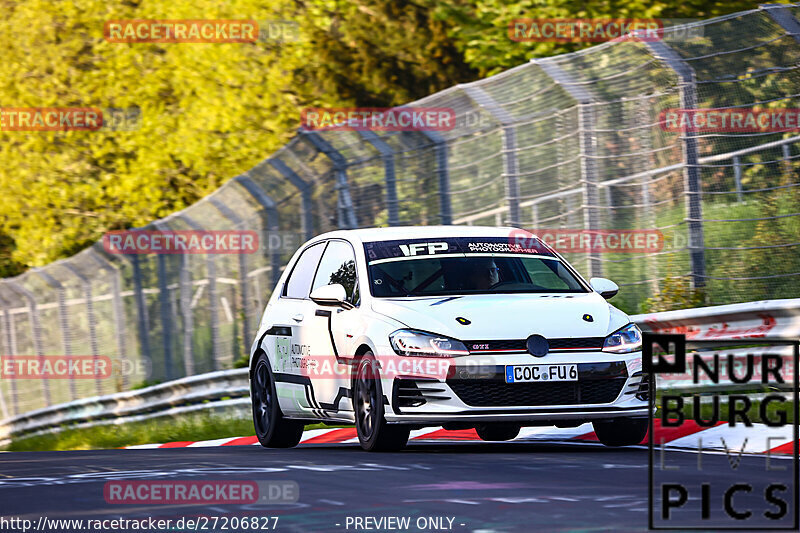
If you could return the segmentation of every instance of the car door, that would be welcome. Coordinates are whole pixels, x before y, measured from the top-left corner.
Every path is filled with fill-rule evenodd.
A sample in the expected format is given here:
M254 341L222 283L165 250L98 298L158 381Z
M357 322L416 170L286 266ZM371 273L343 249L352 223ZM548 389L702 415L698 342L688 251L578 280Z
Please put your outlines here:
M303 351L308 351L309 347L303 345L303 326L309 315L314 312L308 297L313 279L326 243L320 242L312 245L305 249L298 258L281 290L281 294L271 315L272 323L264 342L274 355L272 367L276 382L276 390L282 412L288 415L307 414L310 410L308 379L303 377L301 367Z
M309 372L316 401L326 415L336 418L336 413L352 411L352 405L349 399L350 377L350 368L346 361L351 357L353 332L360 329L361 320L359 284L357 274L355 253L351 244L343 240L330 240L323 254L310 290L326 285L337 283L343 286L347 295L347 301L355 307L349 310L338 306L323 306L312 302L313 310L306 332L310 335L306 338L317 365L317 370Z

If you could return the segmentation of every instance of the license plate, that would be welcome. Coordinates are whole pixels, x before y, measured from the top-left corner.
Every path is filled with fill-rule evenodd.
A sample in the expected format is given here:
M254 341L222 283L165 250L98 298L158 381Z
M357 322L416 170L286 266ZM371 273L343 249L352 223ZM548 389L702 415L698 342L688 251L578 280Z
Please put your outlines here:
M577 364L554 364L550 365L510 365L505 367L505 383L536 382L569 381L578 381L578 373Z

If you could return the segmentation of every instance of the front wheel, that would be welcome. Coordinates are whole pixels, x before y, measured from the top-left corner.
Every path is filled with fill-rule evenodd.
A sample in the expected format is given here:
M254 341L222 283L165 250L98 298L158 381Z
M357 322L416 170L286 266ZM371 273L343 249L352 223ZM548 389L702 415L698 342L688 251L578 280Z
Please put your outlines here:
M634 445L641 443L646 436L649 424L648 418L624 418L623 419L603 420L597 420L592 423L596 434L600 442L605 445L614 447Z
M251 397L255 430L259 442L263 447L276 448L290 448L295 446L300 442L304 429L304 423L284 418L279 406L273 377L266 354L262 352L258 357L255 368L251 377Z
M408 441L410 430L408 426L402 425L391 425L386 422L384 415L383 393L376 361L372 353L368 352L358 361L353 388L353 404L358 438L363 449L369 451L396 451L404 448Z

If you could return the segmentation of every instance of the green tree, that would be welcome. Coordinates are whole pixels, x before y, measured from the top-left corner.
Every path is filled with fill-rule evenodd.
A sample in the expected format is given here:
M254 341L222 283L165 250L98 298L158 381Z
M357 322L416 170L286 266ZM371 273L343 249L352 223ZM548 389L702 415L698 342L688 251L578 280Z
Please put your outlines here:
M0 0L0 50L4 74L0 79L0 104L9 107L138 107L141 111L141 127L132 131L72 132L0 132L0 275L8 275L73 254L100 238L105 231L140 226L191 204L275 151L294 134L303 106L394 106L522 63L533 57L573 50L580 45L514 42L507 37L507 24L515 17L705 17L755 7L756 3L737 0L628 0L549 1L451 0L233 0L223 3L206 0ZM215 18L293 21L300 27L298 41L265 40L247 44L112 44L103 39L104 22L117 19L211 19Z
M491 75L526 62L532 58L549 56L579 50L597 43L515 42L508 37L509 22L516 19L588 18L703 19L758 7L759 2L748 0L585 0L579 3L572 0L524 0L518 1L496 0L455 0L440 3L436 13L436 18L449 21L449 34L468 65L478 70L481 77Z

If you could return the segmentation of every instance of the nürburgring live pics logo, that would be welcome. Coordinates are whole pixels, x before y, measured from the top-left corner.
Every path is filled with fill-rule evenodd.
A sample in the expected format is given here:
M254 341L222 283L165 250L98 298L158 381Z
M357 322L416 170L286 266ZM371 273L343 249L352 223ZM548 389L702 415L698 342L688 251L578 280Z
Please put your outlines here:
M739 530L746 529L798 530L798 364L800 341L788 339L686 340L684 335L646 333L643 337L643 370L650 381L649 480L649 529ZM670 433L672 446L681 439L684 450L697 451L696 460L686 461L687 453L674 452L670 461L665 461L664 436ZM659 409L656 413L655 374L670 382L660 396ZM711 400L712 415L703 408L699 391ZM722 452L709 454L705 447L716 439ZM792 460L782 459L770 452L777 449L792 454ZM681 375L690 376L691 383L676 387ZM753 397L753 390L768 391ZM687 362L687 343L692 349ZM653 434L657 421L661 430ZM690 416L683 407L692 407Z

